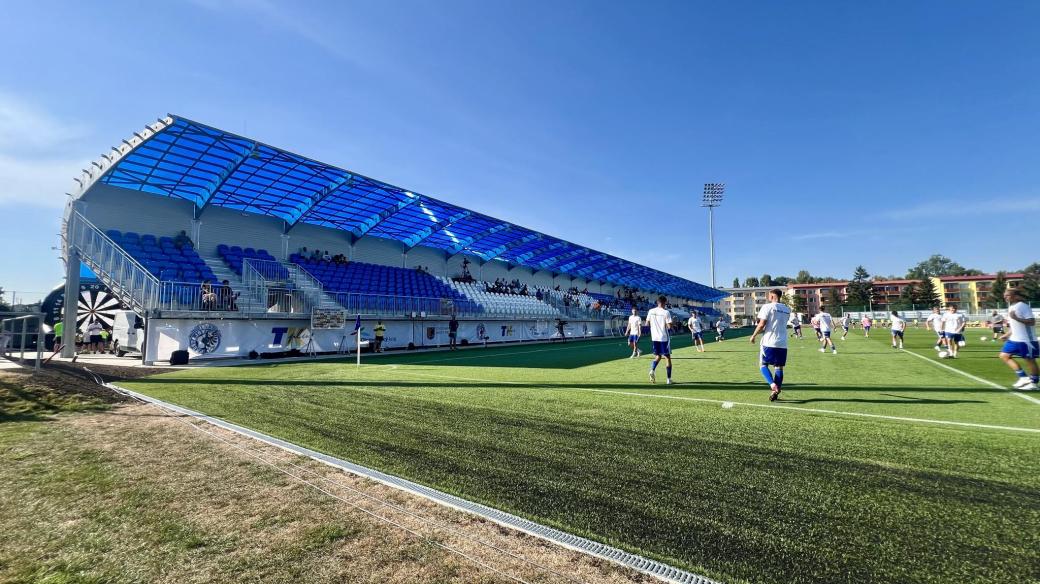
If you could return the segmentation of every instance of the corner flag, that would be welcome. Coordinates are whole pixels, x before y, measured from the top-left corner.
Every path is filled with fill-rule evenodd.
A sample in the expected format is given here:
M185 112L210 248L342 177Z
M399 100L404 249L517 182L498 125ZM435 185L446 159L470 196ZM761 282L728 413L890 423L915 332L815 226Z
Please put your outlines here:
M357 349L356 360L356 364L358 368L360 366L361 356L361 320L360 314L358 314L356 318L354 329L352 334L356 336Z

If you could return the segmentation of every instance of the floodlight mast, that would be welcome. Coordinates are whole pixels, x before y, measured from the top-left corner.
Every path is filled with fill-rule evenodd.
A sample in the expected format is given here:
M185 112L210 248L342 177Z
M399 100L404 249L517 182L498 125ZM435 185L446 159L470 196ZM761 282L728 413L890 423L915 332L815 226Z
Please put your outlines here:
M709 246L710 256L711 284L712 288L716 288L715 260L714 245L713 214L714 208L721 205L725 188L725 183L705 183L702 203L702 207L707 207L709 212Z

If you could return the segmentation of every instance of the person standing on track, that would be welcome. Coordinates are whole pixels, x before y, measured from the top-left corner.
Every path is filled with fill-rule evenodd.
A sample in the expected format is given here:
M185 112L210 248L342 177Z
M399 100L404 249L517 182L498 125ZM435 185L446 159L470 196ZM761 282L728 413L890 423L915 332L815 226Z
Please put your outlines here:
M666 296L658 296L657 306L648 311L647 320L650 330L655 358L650 364L649 378L652 383L656 382L655 372L658 364L662 358L667 360L666 366L667 384L672 384L672 362L670 352L670 344L669 327L672 321L670 311L665 308L667 301Z
M703 332L699 317L696 312L693 312L687 322L687 327L691 334L693 345L698 352L704 352L705 349L703 341Z
M450 350L457 350L457 339L459 323L455 314L453 312L448 324L449 334L449 346Z
M1035 331L1036 320L1035 315L1019 290L1015 288L1008 288L1003 295L1009 304L1008 319L1010 330L1001 337L1007 339L998 356L1017 374L1018 379L1013 386L1016 389L1029 391L1037 390L1040 383L1040 369L1038 369L1037 359L1040 355L1040 342ZM1022 358L1029 375L1015 362L1015 357Z
M757 325L750 338L750 343L754 344L758 335L762 334L760 353L760 370L771 391L769 401L776 401L779 397L782 387L787 355L787 339L786 326L791 317L790 308L780 302L783 292L777 288L768 293L769 303L762 306L757 316L758 320ZM770 367L775 368L771 373Z
M638 346L638 342L641 335L641 331L643 324L642 319L639 317L637 309L633 306L631 309L631 314L629 318L626 330L626 334L628 338L628 343L632 351L630 358L636 358L640 356L641 352Z

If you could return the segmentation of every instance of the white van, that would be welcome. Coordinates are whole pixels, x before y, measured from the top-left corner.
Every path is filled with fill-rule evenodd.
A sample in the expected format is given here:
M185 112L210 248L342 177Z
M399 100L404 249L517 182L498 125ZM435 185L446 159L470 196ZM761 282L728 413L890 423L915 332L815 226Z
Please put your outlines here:
M114 312L114 317L112 337L117 356L122 357L130 353L141 354L141 344L144 338L143 319L134 312L122 310Z

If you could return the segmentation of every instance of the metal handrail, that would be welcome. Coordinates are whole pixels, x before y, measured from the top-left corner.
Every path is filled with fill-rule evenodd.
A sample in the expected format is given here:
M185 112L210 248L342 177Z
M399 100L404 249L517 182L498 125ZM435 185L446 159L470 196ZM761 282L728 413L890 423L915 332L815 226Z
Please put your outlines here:
M66 225L66 245L78 252L80 257L95 273L103 281L119 295L125 296L128 303L141 310L149 310L155 307L160 280L97 227L76 210L72 210Z

